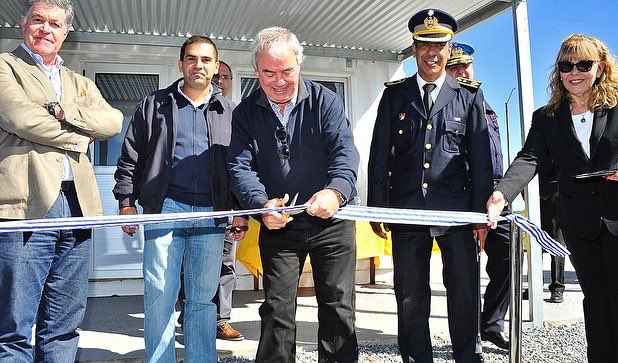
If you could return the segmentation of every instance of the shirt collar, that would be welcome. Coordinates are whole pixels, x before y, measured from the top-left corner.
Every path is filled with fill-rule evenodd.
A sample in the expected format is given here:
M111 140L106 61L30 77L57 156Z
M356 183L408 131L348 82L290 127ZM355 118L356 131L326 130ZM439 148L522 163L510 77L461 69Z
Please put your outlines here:
M183 92L181 88L184 83L184 79L181 79L178 83L177 89L180 95L182 95L187 101L193 105L193 107L197 108L209 102L211 97L213 96L214 86L213 88L211 83L211 88L209 93L203 100L199 100L195 101L193 100Z
M446 79L446 71L444 71L437 80L434 81L430 83L436 84L436 88L431 92L432 96L438 94ZM420 92L421 91L422 92L424 84L429 83L429 82L425 81L417 72L417 77L416 77Z
M295 94L289 102L285 107L285 112L287 112L294 108L297 102L298 98L298 92L295 93ZM272 101L267 97L267 99L272 108L279 114L280 114L281 105L277 104Z
M56 57L55 64L51 66L48 66L44 64L42 56L33 52L22 42L21 46L32 58L42 69L46 71L59 70L65 61L59 56L61 55L56 55Z

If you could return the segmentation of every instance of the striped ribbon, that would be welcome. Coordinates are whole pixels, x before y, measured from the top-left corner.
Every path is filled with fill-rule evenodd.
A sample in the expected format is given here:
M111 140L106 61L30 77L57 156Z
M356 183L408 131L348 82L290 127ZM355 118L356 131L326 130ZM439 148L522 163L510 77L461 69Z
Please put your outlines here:
M217 218L259 214L271 212L297 212L305 210L307 205L297 205L299 206L231 211L201 212L162 214L101 216L26 220L0 222L0 233L17 232L37 232L51 230L86 229L91 228L114 227L126 225L159 223L203 219ZM472 224L487 224L487 214L474 212L441 211L385 208L358 206L349 205L341 208L334 217L350 220L366 220L387 223L440 226L458 226ZM530 235L532 239L551 254L557 256L566 256L570 254L566 248L554 240L544 231L529 220L519 215L511 214L504 217L497 217L498 221L507 220L516 224Z

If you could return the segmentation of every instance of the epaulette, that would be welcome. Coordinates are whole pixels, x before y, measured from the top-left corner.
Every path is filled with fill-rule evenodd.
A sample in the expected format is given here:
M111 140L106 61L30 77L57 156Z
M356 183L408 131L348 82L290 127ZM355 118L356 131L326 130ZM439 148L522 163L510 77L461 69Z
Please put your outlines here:
M474 80L472 80L462 77L457 77L456 79L459 83L460 85L469 87L475 89L481 88L480 87L482 82Z
M401 84L406 81L407 78L402 78L404 79L401 79L393 81L384 82L384 86L386 87L390 87L396 85Z

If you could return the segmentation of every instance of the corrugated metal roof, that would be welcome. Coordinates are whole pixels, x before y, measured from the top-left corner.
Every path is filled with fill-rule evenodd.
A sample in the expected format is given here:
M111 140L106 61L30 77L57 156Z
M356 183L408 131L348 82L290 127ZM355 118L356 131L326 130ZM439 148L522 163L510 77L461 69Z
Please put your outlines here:
M449 12L461 22L462 28L466 28L492 16L510 6L510 0L331 0L209 0L74 0L75 17L73 34L81 41L85 39L95 39L97 34L113 34L144 35L166 37L184 37L195 34L205 34L215 39L224 40L226 45L251 40L256 32L267 26L280 25L294 31L305 44L328 48L399 53L411 44L411 38L407 28L407 21L414 12L425 8L438 7ZM19 28L20 0L2 0L3 5L0 11L0 36L4 35L1 28Z

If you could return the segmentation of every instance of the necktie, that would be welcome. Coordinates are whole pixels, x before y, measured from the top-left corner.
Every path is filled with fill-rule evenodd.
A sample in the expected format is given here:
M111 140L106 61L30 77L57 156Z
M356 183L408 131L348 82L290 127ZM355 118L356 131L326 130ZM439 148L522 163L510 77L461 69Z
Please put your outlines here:
M424 93L423 97L423 101L426 111L428 118L430 112L433 105L433 100L430 94L437 86L435 84L431 83L426 83L423 87Z

